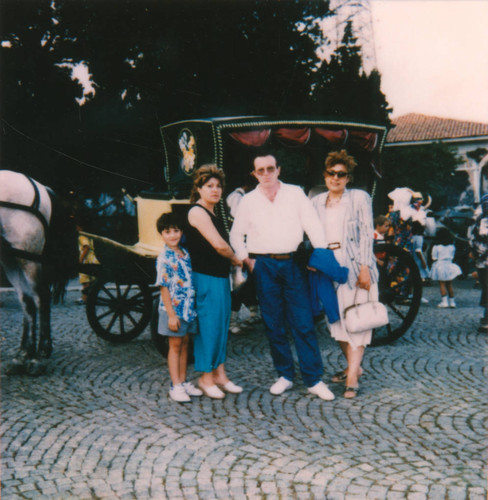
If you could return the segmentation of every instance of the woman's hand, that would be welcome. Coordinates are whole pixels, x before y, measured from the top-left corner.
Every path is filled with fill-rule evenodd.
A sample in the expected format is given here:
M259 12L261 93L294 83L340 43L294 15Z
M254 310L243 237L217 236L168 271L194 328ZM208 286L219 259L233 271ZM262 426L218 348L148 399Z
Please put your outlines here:
M177 316L175 315L168 315L168 326L171 331L176 332L179 330L180 326L180 322Z
M237 258L238 257L234 255L231 259L231 263L234 267L235 266L242 268L243 264L243 261Z
M356 284L358 287L369 291L369 290L371 286L371 279L369 270L368 266L362 265L360 269L359 275Z

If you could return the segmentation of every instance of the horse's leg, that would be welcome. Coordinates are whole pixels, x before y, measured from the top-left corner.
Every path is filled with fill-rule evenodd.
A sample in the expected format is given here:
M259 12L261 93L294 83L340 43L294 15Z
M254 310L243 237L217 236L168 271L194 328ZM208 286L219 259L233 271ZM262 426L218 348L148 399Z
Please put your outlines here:
M26 368L29 375L36 376L40 375L46 371L46 365L45 360L48 356L41 355L41 346L48 349L43 353L50 352L51 347L50 342L49 317L47 325L48 329L47 344L43 328L46 324L46 318L43 309L46 299L49 300L49 289L43 280L41 265L30 263L30 266L24 268L24 275L25 281L28 285L29 293L24 295L24 299L28 305L27 309L30 317L32 319L29 340L28 351L30 354L32 348L32 356L29 356L26 362ZM37 322L39 319L39 344L37 344ZM49 303L47 313L49 314Z
M19 350L15 356L9 363L6 370L7 374L20 374L25 373L26 366L26 361L29 356L28 348L29 342L31 320L28 316L23 298L22 273L19 267L17 260L13 258L6 252L4 252L2 262L7 278L14 288L23 311L23 329L20 347ZM29 354L33 355L33 351Z
M40 274L40 265L29 262L24 262L23 266L20 262L16 269L10 269L11 272L7 273L8 278L14 286L17 292L24 314L22 339L19 351L7 369L7 374L15 374L27 372L32 375L39 375L45 371L45 366L42 366L37 359L37 318L40 307L40 298L36 290L38 281Z
M41 361L42 356L40 353L40 347L41 341L44 342L40 332L39 339L39 347L38 349L36 339L37 335L37 314L39 310L39 320L41 317L41 299L39 295L34 294L30 296L23 296L28 305L27 309L31 319L30 330L31 334L27 336L29 337L27 348L29 355L26 362L26 370L29 375L36 376L43 374L46 370L45 356Z
M39 288L40 307L39 314L39 321L40 325L39 332L39 343L37 353L39 359L46 359L50 357L52 352L52 343L51 334L50 317L51 293L48 285L43 282Z

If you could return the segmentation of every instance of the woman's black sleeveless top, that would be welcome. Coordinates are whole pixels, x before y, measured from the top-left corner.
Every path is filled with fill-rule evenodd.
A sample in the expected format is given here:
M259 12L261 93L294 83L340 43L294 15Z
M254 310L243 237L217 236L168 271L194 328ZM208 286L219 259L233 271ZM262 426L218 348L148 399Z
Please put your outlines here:
M216 277L228 277L230 272L230 263L229 259L222 257L202 235L200 232L188 222L185 228L186 240L186 246L190 255L192 267L192 271ZM229 244L229 239L223 221L219 219L212 213L199 204L195 204L191 208L195 206L206 211L209 215L215 227L224 240Z

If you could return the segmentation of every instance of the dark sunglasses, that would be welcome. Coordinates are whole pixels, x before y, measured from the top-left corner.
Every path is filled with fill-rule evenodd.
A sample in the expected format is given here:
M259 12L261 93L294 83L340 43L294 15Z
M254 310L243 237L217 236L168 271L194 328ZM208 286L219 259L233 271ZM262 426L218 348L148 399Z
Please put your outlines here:
M335 177L334 176L340 179L341 179L349 175L347 172L341 171L336 171L326 170L326 175L331 177Z
M254 171L256 175L261 176L265 174L266 173L270 174L275 172L278 167L276 166L268 166L264 167L261 167L257 169Z

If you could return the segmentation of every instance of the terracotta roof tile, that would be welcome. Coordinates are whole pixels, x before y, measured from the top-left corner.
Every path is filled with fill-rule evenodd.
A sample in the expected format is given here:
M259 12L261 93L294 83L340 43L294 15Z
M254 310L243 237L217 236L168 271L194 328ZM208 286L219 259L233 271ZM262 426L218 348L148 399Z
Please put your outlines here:
M387 143L446 139L467 137L488 136L488 124L435 117L421 114L410 113L392 120L396 127L389 131L387 137Z

